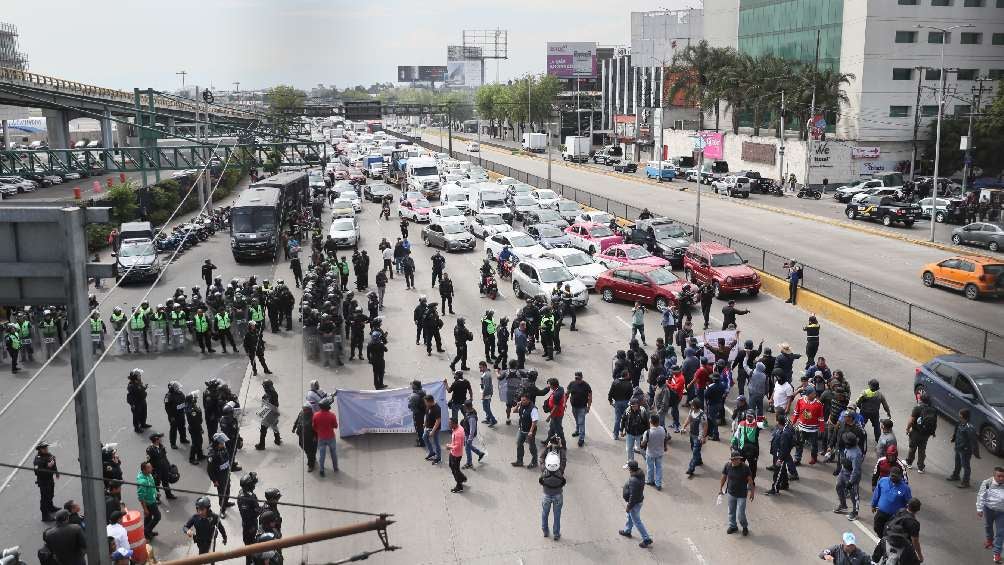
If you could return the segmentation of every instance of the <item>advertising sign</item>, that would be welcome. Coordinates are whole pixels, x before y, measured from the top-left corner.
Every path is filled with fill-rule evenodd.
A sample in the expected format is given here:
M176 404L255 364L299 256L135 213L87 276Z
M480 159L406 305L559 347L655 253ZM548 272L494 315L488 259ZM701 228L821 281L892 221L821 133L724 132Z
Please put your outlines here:
M408 400L411 394L411 388L404 388L377 390L355 390L339 389L336 393L340 438L371 433L414 433L412 414L408 407ZM448 430L448 418L449 414L446 401L446 385L442 380L423 384L424 391L434 397L443 414L441 429Z
M812 138L815 140L821 139L827 126L827 123L823 114L817 114L810 119L810 127Z
M769 144L749 142L742 142L742 159L746 161L771 165L774 165L776 160L776 146L773 144Z
M859 175L870 177L882 173L896 171L897 163L894 161L864 161L859 164Z
M595 78L597 74L596 42L547 42L547 74L561 78Z
M446 84L450 86L473 87L481 86L482 48L473 46L460 46L454 45L447 47L447 73Z
M397 66L397 82L414 82L418 80L418 66Z
M724 134L720 132L704 131L700 131L696 133L700 137L704 150L704 155L705 159L723 159L724 152L723 145L723 140Z
M857 146L851 148L851 155L852 159L876 159L880 157L880 148L876 146L873 147L869 146Z
M445 82L447 71L447 66L418 66L418 81L439 82Z

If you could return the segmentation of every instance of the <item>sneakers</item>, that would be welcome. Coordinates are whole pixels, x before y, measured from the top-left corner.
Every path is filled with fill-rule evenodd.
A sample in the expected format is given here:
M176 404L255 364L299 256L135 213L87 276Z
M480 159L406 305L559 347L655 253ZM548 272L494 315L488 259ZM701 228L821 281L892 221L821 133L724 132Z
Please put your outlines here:
M1002 563L1001 554L999 553L994 553L993 558L993 562L996 563Z
M552 539L556 542L559 541L560 541L561 535L559 534L555 534Z
M473 464L466 464L462 466L461 469L472 469L474 468Z
M857 513L852 511L848 516L848 521L853 521L857 519L858 515Z
M969 481L962 481L958 486L957 484L957 488L962 489L966 489L970 487L970 485Z
M624 537L631 538L632 536L631 532L626 530L618 530L618 534Z
M726 533L730 535L735 533L738 531L738 527L734 526L729 526L726 531Z
M959 476L955 475L951 475L945 478L946 481L957 481L959 480Z
M523 465L522 461L513 461L512 463L511 461L511 466L516 467L522 467Z
M485 452L480 452L482 453L478 454L478 462L480 463L483 459L485 455Z
M532 462L526 466L526 468L531 469L533 469L537 467L538 466L537 462Z
M547 538L550 537L550 534L548 530L543 530L543 537Z
M846 506L842 505L834 509L833 512L836 514L846 514L848 509Z
M647 548L651 546L653 542L651 539L644 539L639 545L640 548Z
M464 487L461 485L462 486L458 486L451 489L450 490L451 493L460 493L464 492Z
M749 535L749 528L744 526L742 529L742 536L746 537L747 536Z
M984 545L984 549L988 549L992 548L994 539L990 538L986 538Z
M917 473L920 474L925 474L925 469L923 468L918 467L917 469Z

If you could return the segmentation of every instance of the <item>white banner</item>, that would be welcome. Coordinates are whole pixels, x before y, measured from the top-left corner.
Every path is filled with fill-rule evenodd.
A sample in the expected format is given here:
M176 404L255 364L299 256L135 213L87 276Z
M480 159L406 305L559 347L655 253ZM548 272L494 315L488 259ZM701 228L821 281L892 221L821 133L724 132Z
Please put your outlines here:
M876 146L856 146L851 148L851 157L854 159L878 159L880 156L880 148Z

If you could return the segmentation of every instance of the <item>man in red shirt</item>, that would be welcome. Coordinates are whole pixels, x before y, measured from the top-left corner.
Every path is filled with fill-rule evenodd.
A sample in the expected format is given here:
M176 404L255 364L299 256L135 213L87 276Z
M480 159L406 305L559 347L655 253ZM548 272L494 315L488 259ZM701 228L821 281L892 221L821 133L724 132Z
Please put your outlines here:
M459 425L455 418L449 418L449 425L452 432L451 442L449 445L449 466L457 485L450 491L453 493L460 493L464 491L463 483L467 482L467 478L460 468L461 459L464 452L465 439L465 433L463 427Z
M824 431L825 423L823 415L824 411L822 403L818 400L815 388L811 387L805 388L805 395L799 398L796 403L792 420L799 432L800 438L796 445L795 464L800 465L805 442L809 442L811 449L811 458L809 464L813 465L817 463L819 437Z
M908 483L907 472L907 466L905 462L898 459L898 450L896 445L889 445L886 450L885 457L878 459L873 471L872 482L873 489L876 487L878 480L891 474L891 470L895 467L899 467L902 471L903 481Z
M330 452L333 470L338 472L338 465L335 441L335 431L338 427L337 417L331 410L334 399L330 395L319 402L320 410L312 416L312 426L316 436L319 455L319 473L321 477L325 476L325 449Z
M687 384L687 388L692 390L694 397L703 400L704 398L704 391L708 383L713 372L713 365L709 357L703 357L701 361L701 366L695 372L691 382Z

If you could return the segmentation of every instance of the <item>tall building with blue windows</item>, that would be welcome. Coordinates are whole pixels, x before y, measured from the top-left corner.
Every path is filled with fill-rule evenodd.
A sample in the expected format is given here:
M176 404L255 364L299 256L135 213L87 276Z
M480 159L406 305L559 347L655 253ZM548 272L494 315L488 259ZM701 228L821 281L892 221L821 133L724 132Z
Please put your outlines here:
M730 46L753 55L769 53L811 64L816 54L816 37L819 32L819 66L854 75L854 79L844 89L850 101L840 109L834 137L881 146L891 153L909 146L916 116L924 129L937 114L936 92L942 66L947 69L946 80L949 93L944 111L948 116L968 114L972 109L973 91L984 77L995 82L983 82L984 92L981 106L989 103L1000 80L1004 78L1004 0L704 0L704 37L715 46Z

